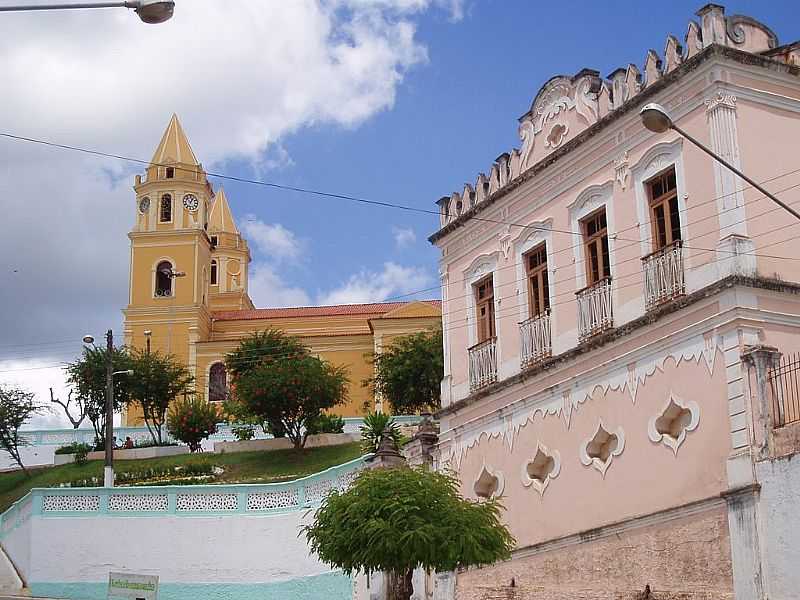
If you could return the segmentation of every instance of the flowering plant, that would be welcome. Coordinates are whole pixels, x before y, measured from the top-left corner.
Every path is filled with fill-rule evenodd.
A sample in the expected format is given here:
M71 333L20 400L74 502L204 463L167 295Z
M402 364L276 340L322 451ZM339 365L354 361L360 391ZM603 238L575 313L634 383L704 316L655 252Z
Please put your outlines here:
M175 438L187 444L192 452L200 451L202 440L216 433L219 416L215 406L196 397L192 397L177 402L171 407L167 420L167 427L170 434Z

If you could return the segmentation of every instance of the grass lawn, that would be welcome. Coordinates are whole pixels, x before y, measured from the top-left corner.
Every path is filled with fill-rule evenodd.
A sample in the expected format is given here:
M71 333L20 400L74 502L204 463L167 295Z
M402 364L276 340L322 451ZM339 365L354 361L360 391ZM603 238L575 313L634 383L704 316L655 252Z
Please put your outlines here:
M150 469L161 469L192 464L205 464L223 468L225 472L214 477L214 484L235 483L265 483L290 480L312 474L357 458L362 454L359 442L348 444L307 449L299 453L292 450L285 450L216 454L202 453L143 460L115 461L116 472L143 472ZM4 511L14 502L26 494L33 487L53 487L59 484L94 477L102 477L104 461L91 461L81 466L73 464L30 470L31 477L27 479L21 471L0 473L0 512Z

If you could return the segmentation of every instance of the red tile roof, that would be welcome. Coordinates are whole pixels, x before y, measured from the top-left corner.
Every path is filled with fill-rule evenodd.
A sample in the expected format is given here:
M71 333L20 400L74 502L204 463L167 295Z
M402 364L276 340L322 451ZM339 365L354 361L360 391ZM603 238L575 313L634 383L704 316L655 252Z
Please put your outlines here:
M218 321L247 320L306 317L319 316L341 316L372 315L376 316L384 314L414 302L390 302L386 303L354 304L323 306L276 308L267 308L250 310L222 311L213 313L213 320ZM438 300L425 300L420 302L439 308L442 303Z

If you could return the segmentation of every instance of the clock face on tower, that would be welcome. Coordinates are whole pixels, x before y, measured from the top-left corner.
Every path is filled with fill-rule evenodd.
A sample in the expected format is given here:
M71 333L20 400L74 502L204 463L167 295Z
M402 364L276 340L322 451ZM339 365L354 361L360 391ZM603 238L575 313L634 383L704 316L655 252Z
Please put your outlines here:
M196 196L192 194L186 194L183 198L183 204L186 209L194 213L198 208L199 202Z
M144 214L148 212L150 205L150 200L148 197L144 197L140 199L138 207L141 214Z

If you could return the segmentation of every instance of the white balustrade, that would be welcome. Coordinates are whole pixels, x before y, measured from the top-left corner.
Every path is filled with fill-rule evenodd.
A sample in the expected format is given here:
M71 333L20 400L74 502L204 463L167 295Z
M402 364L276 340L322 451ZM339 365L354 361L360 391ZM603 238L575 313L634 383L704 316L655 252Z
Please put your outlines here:
M600 280L594 284L576 292L579 316L579 337L581 342L586 340L592 336L607 330L613 327L612 282L611 277Z
M520 324L521 350L521 364L523 368L530 366L542 360L551 356L552 347L551 338L550 312L548 309L546 312L530 318Z
M495 382L497 379L497 355L496 351L497 341L494 337L468 348L469 362L470 390L473 391Z
M649 310L656 307L665 302L685 294L685 280L682 244L680 240L670 245L642 258L644 274L646 308Z

